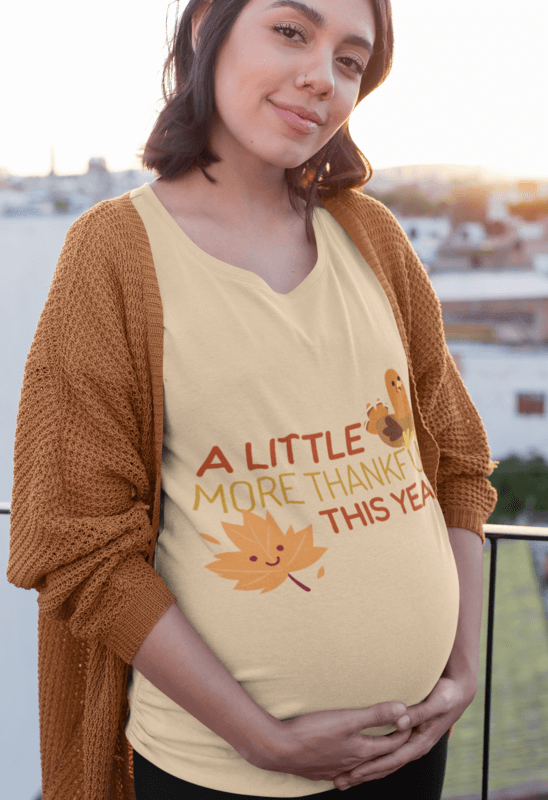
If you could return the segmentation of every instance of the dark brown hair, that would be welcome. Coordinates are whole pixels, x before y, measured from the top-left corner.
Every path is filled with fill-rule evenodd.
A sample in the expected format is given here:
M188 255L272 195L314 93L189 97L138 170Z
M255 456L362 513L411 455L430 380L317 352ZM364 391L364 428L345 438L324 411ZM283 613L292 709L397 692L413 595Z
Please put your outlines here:
M209 181L216 182L206 171L206 167L221 160L208 146L209 131L214 110L214 75L216 56L240 13L249 0L214 0L202 23L195 54L192 45L192 16L203 0L189 0L180 20L176 21L163 70L162 87L165 104L141 153L142 166L158 173L161 178L173 179L198 166ZM313 242L312 214L314 206L319 204L318 198L331 197L343 189L361 187L370 180L373 172L370 164L351 138L347 121L317 153L301 165L285 171L291 205L301 216L303 211L302 197L306 202L305 213L307 238ZM375 16L376 32L374 49L362 78L357 103L382 84L391 70L394 42L391 5L390 0L371 0Z

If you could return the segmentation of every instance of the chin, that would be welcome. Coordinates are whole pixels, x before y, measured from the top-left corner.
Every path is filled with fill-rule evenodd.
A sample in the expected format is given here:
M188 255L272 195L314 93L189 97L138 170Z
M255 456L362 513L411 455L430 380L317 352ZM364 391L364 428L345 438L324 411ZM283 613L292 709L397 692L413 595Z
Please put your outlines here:
M305 164L317 151L317 150L306 152L295 153L294 157L287 153L287 149L283 152L273 153L257 153L257 155L265 161L276 166L286 169L293 169Z

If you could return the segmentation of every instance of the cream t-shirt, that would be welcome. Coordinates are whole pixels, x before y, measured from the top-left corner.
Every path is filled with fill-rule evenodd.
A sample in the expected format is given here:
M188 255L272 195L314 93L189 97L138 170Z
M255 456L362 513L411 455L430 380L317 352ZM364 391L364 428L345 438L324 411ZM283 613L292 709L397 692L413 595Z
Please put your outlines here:
M421 464L410 403L407 361L390 304L379 282L350 237L326 209L315 208L313 221L318 251L317 263L301 284L284 296L273 291L260 276L207 255L185 234L147 183L129 194L147 229L158 279L164 314L164 427L162 469L162 515L153 565L178 600L179 608L222 663L256 702L280 720L328 709L360 708L395 699L412 706L426 698L442 674L455 641L459 606L458 574L441 510ZM335 788L333 783L252 767L225 741L166 696L133 667L128 689L130 708L125 733L135 749L162 770L190 782L216 790L271 797L301 797ZM396 729L391 725L363 732L380 736Z

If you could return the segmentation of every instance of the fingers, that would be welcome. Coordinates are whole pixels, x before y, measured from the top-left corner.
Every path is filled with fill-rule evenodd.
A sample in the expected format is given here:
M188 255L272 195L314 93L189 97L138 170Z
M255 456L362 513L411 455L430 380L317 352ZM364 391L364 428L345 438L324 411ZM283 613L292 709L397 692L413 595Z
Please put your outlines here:
M386 725L392 724L399 718L406 713L407 708L403 702L397 701L390 701L376 704L364 709L360 709L352 723L352 730L357 732L365 728L382 727Z
M457 708L463 705L463 710L467 707L463 702L464 695L463 690L459 683L455 680L442 676L427 698L418 704L407 707L403 717L396 720L395 725L400 730L410 726L415 728L427 721L451 712L453 708Z
M366 764L375 762L383 756L391 754L400 751L403 745L408 741L412 734L412 730L408 729L403 731L397 731L389 735L372 737L368 736L362 736L363 746L363 750L361 754L363 761L353 769L356 770ZM351 774L350 769L347 775Z
M412 727L410 717L407 713L404 716L395 721L395 726L400 730L404 730L410 727Z
M417 760L429 752L441 736L434 740L414 730L407 742L395 751L370 760L340 777L336 782L336 788L340 788L344 785L353 786L361 783L379 779L396 771L411 761Z

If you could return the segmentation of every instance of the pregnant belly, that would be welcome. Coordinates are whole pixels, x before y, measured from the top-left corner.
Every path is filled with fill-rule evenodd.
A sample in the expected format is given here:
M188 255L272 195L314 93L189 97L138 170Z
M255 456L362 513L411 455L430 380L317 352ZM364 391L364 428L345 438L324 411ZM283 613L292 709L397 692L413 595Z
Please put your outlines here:
M255 701L278 719L286 719L321 710L367 707L383 701L400 700L409 706L421 702L436 684L446 664L453 645L457 626L459 599L458 577L451 550L442 553L434 570L418 563L402 572L396 563L365 580L363 574L347 575L345 581L334 576L331 589L307 594L288 582L286 593L272 592L261 597L248 592L234 592L231 604L208 605L208 615L196 608L191 621L219 658ZM382 735L395 729L392 725L366 730L371 735Z

